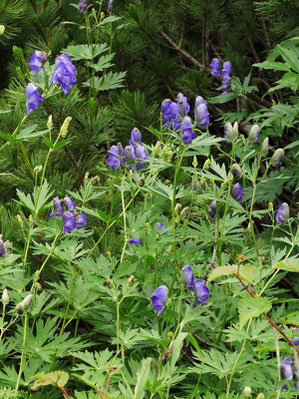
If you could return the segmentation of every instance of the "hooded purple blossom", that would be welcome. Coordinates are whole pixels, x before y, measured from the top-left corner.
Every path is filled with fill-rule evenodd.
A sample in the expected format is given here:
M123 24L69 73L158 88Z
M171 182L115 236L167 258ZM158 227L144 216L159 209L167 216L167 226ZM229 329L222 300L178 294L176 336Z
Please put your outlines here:
M243 198L243 190L240 184L241 183L236 183L233 187L231 191L231 195L234 199L240 203L242 202Z
M118 144L116 147L115 145L111 146L111 147L108 152L109 156L107 162L108 166L114 169L115 171L119 169L119 167L124 165L125 161L124 149L123 148L120 142Z
M76 76L75 78L76 72L76 68L72 63L70 58L66 54L62 54L56 58L55 65L55 69L50 83L59 84L61 85L61 88L64 94L67 95L72 87L77 81Z
M193 125L190 118L186 116L187 117L184 117L181 128L181 136L184 144L186 145L190 145L194 139L195 137L195 135L192 129L193 127Z
M203 97L199 96L197 96L195 102L195 104L194 109L196 110L199 105L203 104L207 106L207 104L205 100L204 101Z
M250 143L254 144L258 144L260 139L260 129L258 125L253 125L250 130L249 132L248 139Z
M182 93L179 93L177 96L178 110L178 114L180 117L184 117L185 116L189 113L190 109L190 106L187 100L187 96L186 98Z
M136 166L140 168L140 169L144 169L144 165L147 159L148 159L148 155L143 145L139 144L136 144L135 151L136 158L140 159L141 161L138 162Z
M68 210L68 211L72 212L75 211L76 207L74 203L70 198L69 196L65 196L64 199L64 203L66 206Z
M110 13L113 11L113 0L108 0L108 3L107 12Z
M46 60L47 56L47 53L43 51L36 50L30 58L28 63L29 67L33 72L34 70L34 75L38 73L41 69Z
M299 338L298 336L295 336L294 338L293 336L292 343L297 346L299 345ZM299 334L299 328L296 328L296 334Z
M280 364L280 369L281 379L287 381L292 382L293 380L293 379L292 360L289 358L285 358ZM285 385L282 387L282 391L288 389L288 387L289 386Z
M6 250L4 242L3 243L2 239L0 239L0 257L4 257L6 254Z
M210 205L208 211L209 217L212 219L214 219L216 215L216 200L214 200Z
M63 236L67 233L71 234L74 229L76 228L78 229L83 227L87 224L87 220L86 215L77 213L76 211L72 212L66 211L68 212L64 212L63 217L64 226L63 227Z
M156 224L159 231L163 229L164 229L164 224L161 222L157 222L157 224Z
M194 283L194 288L195 294L197 298L193 304L193 307L195 307L198 302L205 303L209 297L209 290L207 286L206 288L205 281L203 280L195 280Z
M80 0L78 5L78 9L81 13L85 13L87 9L87 0Z
M164 285L158 287L152 295L151 298L153 309L157 311L157 316L159 317L164 308L168 295L168 287Z
M54 217L58 217L56 218L61 219L63 215L64 212L60 201L58 196L53 199L53 210L49 215L49 219L53 218Z
M209 125L210 121L209 112L206 104L202 103L203 104L198 105L196 109L194 111L195 120L200 129L204 129Z
M221 70L221 63L219 59L218 58L214 58L211 63L210 65L211 69L210 71L211 75L217 78L221 77L220 76Z
M189 265L185 265L182 269L181 271L180 280L189 290L192 290L194 286L194 278L191 266Z
M280 225L282 225L286 223L288 221L289 217L289 207L287 203L283 203L279 208L276 213L275 218L276 222Z
M222 90L223 94L227 93L229 88L232 71L232 65L230 61L226 61L225 63L224 61L222 72L221 71L222 79Z
M26 113L27 117L29 115L31 110L37 111L38 107L39 104L43 102L43 99L41 94L37 91L37 87L34 84L30 83L29 83L26 88L26 93L25 91L27 101L26 102Z
M137 246L137 245L142 244L142 240L137 238L132 238L128 240L129 244Z
M181 128L181 126L179 114L179 104L176 103L169 99L165 99L162 103L161 106L162 118L165 122L165 123L162 128L170 128L170 124L172 123L172 128L173 130L177 130Z
M129 144L134 146L137 143L141 144L141 133L138 128L137 129L136 127L132 129L131 133L131 137L129 143Z

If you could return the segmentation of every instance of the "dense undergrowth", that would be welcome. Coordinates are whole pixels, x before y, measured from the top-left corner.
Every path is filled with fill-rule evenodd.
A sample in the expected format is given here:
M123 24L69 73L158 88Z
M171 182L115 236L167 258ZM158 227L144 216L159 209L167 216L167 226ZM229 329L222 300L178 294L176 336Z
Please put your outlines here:
M279 1L269 3L256 1L246 8L242 22L248 35L243 38L238 20L241 1L222 1L217 7L204 1L178 1L178 13L168 1L157 2L137 1L127 4L99 1L72 4L68 1L0 1L0 48L5 57L0 105L0 281L1 296L0 339L0 398L114 398L133 399L206 398L295 398L299 390L298 247L298 131L299 41L293 21L299 8L292 4L284 4L288 26L282 22L274 24L271 18L278 18ZM233 24L235 37L229 29L228 21Z

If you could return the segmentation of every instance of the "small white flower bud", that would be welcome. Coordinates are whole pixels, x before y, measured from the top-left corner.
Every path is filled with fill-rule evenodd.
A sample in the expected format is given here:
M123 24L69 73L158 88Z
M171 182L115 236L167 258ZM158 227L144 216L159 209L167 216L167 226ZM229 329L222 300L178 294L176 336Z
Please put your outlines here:
M33 296L34 295L30 294L28 295L24 298L22 302L26 310L27 307L28 308L32 301L33 297Z
M25 304L24 306L23 302L21 302L17 304L16 307L16 312L19 314L23 314L23 313L25 309Z
M268 153L269 149L269 139L270 138L266 137L263 142L262 144L261 151L261 155L262 157L266 157Z
M41 172L43 168L42 165L38 165L34 167L34 171L36 175L37 174Z
M22 218L19 214L17 216L17 220L20 226L23 226L23 222Z
M251 388L250 386L246 386L243 391L244 396L246 397L250 397L252 392Z
M72 117L67 117L63 123L62 127L61 125L60 134L62 138L65 138L66 137L68 132L69 124L72 119Z
M0 25L0 37L4 34L5 30L5 26L4 25Z
M50 131L51 130L53 126L52 115L50 115L47 122L47 127Z
M2 300L3 305L8 305L10 300L8 293L8 290L5 288L3 292L1 302Z

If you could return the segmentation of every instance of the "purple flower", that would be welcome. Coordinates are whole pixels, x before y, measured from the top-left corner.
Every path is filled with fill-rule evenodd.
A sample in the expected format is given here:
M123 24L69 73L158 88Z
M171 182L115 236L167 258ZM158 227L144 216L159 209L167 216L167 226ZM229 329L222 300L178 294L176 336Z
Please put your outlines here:
M216 200L214 200L210 205L208 210L208 214L211 219L214 219L216 215Z
M138 128L135 127L131 132L131 137L129 143L129 144L133 146L137 143L141 144L141 133Z
M172 121L172 128L173 130L177 130L181 128L181 125L179 115L179 104L175 103L171 100L170 99L166 99L162 102L161 106L162 118L165 122L165 123L162 128L170 128L170 125Z
M293 380L293 379L292 360L289 358L285 358L280 364L280 369L281 379L284 380L292 382ZM282 390L288 389L287 385L282 386Z
M168 287L164 285L158 287L152 295L151 298L153 309L157 311L157 316L159 317L164 308L168 295Z
M108 3L107 12L110 13L113 11L113 0L109 0Z
M287 203L283 203L279 208L276 213L275 218L276 222L280 225L282 225L286 223L288 221L289 217L289 207Z
M231 172L233 176L236 180L239 180L242 176L242 170L239 164L233 164L231 168Z
M204 280L195 280L194 283L194 290L197 298L193 304L193 307L195 307L198 302L205 303L209 297L209 289L206 287L205 282Z
M130 145L129 145L125 147L125 160L127 161L131 161L136 159L135 151L134 146Z
M232 71L232 65L230 61L226 61L225 63L224 61L222 72L221 71L222 79L222 88L223 94L227 93L229 88Z
M180 280L189 290L192 290L194 286L194 278L191 266L189 265L185 265L182 269L181 271Z
M115 171L119 169L119 167L124 165L125 161L124 151L122 146L119 142L117 146L114 145L110 148L108 152L109 156L107 162L108 166L109 166L115 170Z
M190 118L186 116L187 117L184 117L181 128L181 134L183 142L186 145L190 145L195 137L193 130L192 131L193 125Z
M210 65L211 69L210 71L211 75L218 78L219 76L220 78L221 63L219 59L218 58L214 58L211 63Z
M299 337L297 336L292 339L292 343L297 346L299 345ZM299 328L297 328L296 331L296 333L299 333Z
M60 201L58 196L53 199L53 210L49 215L49 219L53 218L54 217L58 217L56 218L61 219L64 212Z
M205 128L209 125L210 121L209 112L207 107L206 104L202 103L203 104L198 105L194 112L195 120L201 130Z
M84 227L87 223L87 219L86 215L82 213L82 214L77 213L77 211L75 211L74 214L74 218L76 225L76 229Z
M4 257L6 254L6 250L4 242L2 240L2 236L1 234L0 243L0 257Z
M248 139L250 143L255 144L259 143L260 137L260 129L258 125L253 125L255 126L252 126L249 132Z
M76 227L76 223L75 222L73 213L69 212L64 212L63 217L64 226L63 227L63 235L65 235L67 233L71 234L75 227Z
M85 13L87 8L87 0L80 0L78 5L78 9L81 13Z
M243 198L243 191L241 186L240 183L236 183L233 187L231 191L231 195L234 199L240 203L242 202Z
M55 65L55 69L50 83L59 84L61 85L61 88L64 94L67 95L72 87L77 81L76 76L75 78L76 72L76 68L72 63L70 58L66 54L62 54L56 58Z
M139 161L136 166L143 170L145 162L148 158L148 155L143 145L139 144L136 144L135 152L136 158L140 159L143 161Z
M230 76L226 75L222 78L222 90L223 94L226 94L228 92L230 84L230 78L231 80Z
M164 226L162 222L157 222L157 227L159 231L165 228L164 227Z
M142 244L142 240L137 238L132 238L128 240L129 244L137 246L137 245Z
M43 102L43 99L41 94L37 91L37 87L34 84L30 83L29 83L26 88L26 100L27 98L26 105L26 115L28 116L31 110L37 111L38 107L39 104Z
M74 203L70 198L69 196L65 196L64 199L64 203L66 206L68 210L68 211L72 212L75 211L76 207Z
M43 51L40 51L36 50L30 58L28 63L29 67L33 72L34 70L34 75L38 73L41 69L46 60L47 56L47 53Z
M195 101L195 105L194 109L196 110L199 105L203 104L207 106L207 104L205 100L204 101L203 97L199 96L197 96Z
M190 109L190 106L188 102L187 101L187 97L186 97L181 93L180 92L177 96L178 110L178 114L180 117L184 117L185 116L189 113Z

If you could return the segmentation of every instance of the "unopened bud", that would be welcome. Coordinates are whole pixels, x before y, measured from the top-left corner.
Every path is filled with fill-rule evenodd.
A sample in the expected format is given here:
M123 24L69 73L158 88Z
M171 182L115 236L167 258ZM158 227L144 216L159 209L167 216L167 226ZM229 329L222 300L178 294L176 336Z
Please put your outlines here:
M29 218L29 223L34 224L34 219L32 215L30 215Z
M23 222L22 218L19 214L17 216L17 220L20 226L23 226Z
M38 291L40 291L38 292L42 291L42 287L40 283L37 281L35 282L35 286L37 290Z
M203 166L203 170L208 170L210 166L210 159L207 159L204 164Z
M109 251L107 251L106 256L109 260L111 257L111 252Z
M154 147L153 150L153 155L156 156L159 154L159 150L160 150L162 144L161 141L157 141L157 142Z
M208 210L208 214L211 219L214 219L216 215L216 200L214 200L210 205Z
M84 181L86 181L87 182L89 178L89 174L91 173L87 172L86 172L84 177Z
M249 132L248 139L249 142L253 144L255 144L259 143L260 135L260 129L258 125L253 125L255 126L252 126Z
M65 138L67 135L70 122L72 119L72 117L67 117L63 123L62 127L61 125L60 134L62 138Z
M143 175L138 181L138 185L142 187L144 186L145 182L145 178Z
M233 164L231 168L231 172L235 179L238 180L242 177L242 170L239 164Z
M174 212L176 216L178 215L181 210L182 206L180 203L177 203L174 209Z
M270 159L270 164L274 167L279 167L281 164L283 160L284 154L284 150L282 149L277 149L272 156L271 161Z
M236 121L232 127L231 123L227 122L224 126L224 137L228 139L227 140L231 142L235 141L238 137L239 133L238 128L238 124Z
M246 397L250 397L252 392L251 388L250 386L246 386L243 391L244 396Z
M198 164L197 158L195 155L193 158L192 164L194 168L196 168Z
M133 176L133 172L131 168L128 174L128 179L131 180L132 180Z
M185 209L184 207L180 214L180 220L186 220L188 216L189 211L189 207L185 207Z
M99 184L100 180L100 177L97 175L91 179L91 183L94 185L95 185Z
M171 162L173 156L173 152L172 152L170 147L167 145L165 145L162 150L162 153L161 153L163 160L164 158L167 162Z
M25 308L25 309L29 307L32 301L33 297L33 296L34 295L30 294L28 295L23 299L22 303L24 304Z
M113 281L109 278L107 280L107 286L110 288L114 287L114 285Z
M5 288L3 291L2 297L1 300L3 304L4 305L8 305L10 300L8 293L8 290Z
M42 165L38 165L34 167L34 173L37 174L41 172L43 168Z
M266 157L268 153L269 149L269 139L270 138L266 137L263 142L262 144L261 151L261 155L262 157Z
M105 16L104 12L101 12L100 14L100 18L101 20L105 18Z
M270 202L268 204L268 209L271 213L273 210L273 204L274 203Z
M259 393L256 399L265 399L265 395L263 393Z
M134 285L135 281L135 277L132 275L131 275L128 280L128 284L131 286Z
M0 37L4 34L5 30L5 26L4 25L0 25Z
M47 127L50 131L51 130L53 126L52 115L50 115L47 122Z
M25 304L24 306L23 302L21 302L17 304L15 310L16 308L16 312L19 314L23 314L23 313L25 309Z

